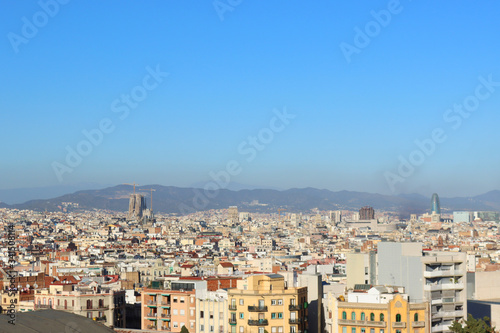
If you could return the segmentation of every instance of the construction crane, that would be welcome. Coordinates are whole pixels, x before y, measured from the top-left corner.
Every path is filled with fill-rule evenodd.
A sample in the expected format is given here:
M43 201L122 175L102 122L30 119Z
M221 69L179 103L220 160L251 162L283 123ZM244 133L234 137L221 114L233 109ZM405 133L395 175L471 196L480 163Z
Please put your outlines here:
M278 213L280 219L281 216L281 211L285 211L285 209L278 208ZM283 219L281 219L281 222L283 222Z
M135 194L135 187L139 185L140 184L136 184L135 182L133 183L123 183L123 185L131 185L133 186L134 196Z
M150 189L145 189L143 190L147 190L151 191L151 205L150 209L152 213L153 209L153 191L157 191L156 190L152 188Z

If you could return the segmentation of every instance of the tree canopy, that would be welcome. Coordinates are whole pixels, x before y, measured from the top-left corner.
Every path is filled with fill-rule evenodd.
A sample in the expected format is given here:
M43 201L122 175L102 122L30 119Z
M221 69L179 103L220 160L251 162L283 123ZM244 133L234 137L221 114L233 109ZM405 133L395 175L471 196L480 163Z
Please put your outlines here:
M475 319L470 313L467 320L464 323L464 325L456 321L449 327L452 332L457 333L479 333L490 332L494 333L496 329L489 326L490 318L486 317L482 319Z

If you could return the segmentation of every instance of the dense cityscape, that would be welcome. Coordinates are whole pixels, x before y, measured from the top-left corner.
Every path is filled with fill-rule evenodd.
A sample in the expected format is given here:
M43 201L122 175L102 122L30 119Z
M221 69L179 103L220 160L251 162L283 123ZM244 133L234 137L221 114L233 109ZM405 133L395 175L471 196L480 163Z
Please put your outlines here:
M279 210L273 214L244 212L233 206L218 210L202 211L186 215L156 213L146 205L146 197L135 192L130 194L128 212L79 209L77 203L66 202L64 211L56 212L0 209L2 225L1 309L8 319L10 314L22 327L24 314L43 312L50 322L62 312L77 315L89 320L75 325L83 332L95 331L91 324L119 332L147 332L234 333L320 333L451 332L449 327L456 321L463 322L469 313L476 318L488 317L492 326L500 325L500 282L499 213L487 211L466 211L442 212L437 193L431 197L428 214L412 214L408 220L399 219L396 213L376 210L369 206L360 207L359 211L338 210L289 213Z

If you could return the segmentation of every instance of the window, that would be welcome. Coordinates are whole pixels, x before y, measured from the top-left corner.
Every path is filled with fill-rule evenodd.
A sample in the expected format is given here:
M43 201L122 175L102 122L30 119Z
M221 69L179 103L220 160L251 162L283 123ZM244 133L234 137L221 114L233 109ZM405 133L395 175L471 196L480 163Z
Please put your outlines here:
M351 333L356 333L356 328L351 328Z
M87 312L87 318L92 318L92 312Z
M396 330L396 333L401 333L401 330Z
M212 324L210 327L210 332L214 332L214 327Z
M364 321L365 319L365 314L363 311L361 314L361 321Z
M419 317L418 319L418 313L415 313L414 316L414 321L418 321Z
M347 328L345 327L342 328L342 333L347 333Z
M74 303L76 302L73 300L72 301L72 307L76 306L75 305Z
M283 313L278 313L278 318L281 319L283 318Z
M271 329L271 333L277 333L277 327L272 327Z
M375 329L371 328L370 331L370 333L375 333Z
M283 300L281 299L278 300L278 305L283 305Z
M239 318L242 319L244 319L244 313L240 312L239 314Z
M380 316L380 321L384 321L384 314L381 313ZM383 333L382 331L381 333Z
M271 319L276 319L276 313L271 313Z
M190 311L190 316L194 316L194 311L192 308Z
M283 331L283 327L281 326L279 327L278 328L278 333L282 333Z
M276 305L277 303L277 301L275 300L271 300L271 305Z
M231 326L231 333L236 333L236 326L232 325Z
M263 327L259 327L258 332L259 333L264 333L264 328Z
M380 333L384 333L384 329L380 329Z
M204 331L204 326L202 323L200 326L200 331Z
M99 308L103 308L104 306L104 300L103 299L99 299Z
M86 305L87 303L87 309L92 309L92 300L87 300Z
M239 331L241 333L245 332L244 331L244 326L240 326Z
M210 319L213 319L214 315L213 312L210 312Z
M361 333L365 333L365 328L361 328Z
M182 322L180 324L181 329L183 325L184 326L186 325L184 324L186 323Z
M190 328L194 328L194 322L191 322L190 324Z
M194 297L191 297L190 300L191 304L195 303L194 302Z
M178 309L173 309L173 315L178 315Z
M173 302L176 303L178 302L178 298L176 297L174 297Z
M185 315L185 310L184 309L180 309L180 315Z
M180 298L180 303L184 303L185 302L185 298L183 297Z
M178 322L173 322L173 326L174 328L178 328Z
M356 315L354 311L352 312L351 313L351 320L356 320Z
M400 314L396 314L396 318L395 316L396 322L401 322L401 315Z
M347 315L345 311L343 311L342 314L342 319L345 320L347 319Z
M375 321L375 317L374 313L371 313L370 316L370 321Z
M204 311L200 311L200 317L201 319L204 318Z

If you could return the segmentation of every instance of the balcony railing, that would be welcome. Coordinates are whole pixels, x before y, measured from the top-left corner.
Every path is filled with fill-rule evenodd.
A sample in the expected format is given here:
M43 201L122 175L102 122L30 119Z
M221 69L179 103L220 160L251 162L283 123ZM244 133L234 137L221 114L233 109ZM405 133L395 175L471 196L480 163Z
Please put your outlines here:
M163 301L162 300L161 305L166 306L170 306L170 304L172 303Z
M166 326L161 326L161 330L166 331L170 331L171 330L170 327Z
M237 307L236 305L230 304L229 306L229 310L232 311L236 311Z
M49 305L40 304L36 306L36 308L41 309L48 309L53 307L50 305Z
M152 329L156 330L157 329L155 325L148 325L147 327L148 329Z
M106 321L106 317L104 316L100 317L98 317L97 316L96 321Z
M413 328L421 328L425 327L425 322L423 321L414 321L414 323L413 321L411 325L412 327Z
M301 310L301 306L299 305L289 305L289 311L299 311Z
M168 313L162 313L161 316L163 318L169 318L172 316Z
M373 321L359 320L355 320L339 319L338 322L341 325L361 326L384 328L387 326L386 322L382 321Z
M406 323L404 322L393 322L392 325L392 327L397 328L406 328Z
M257 320L248 320L248 325L253 326L264 326L268 325L268 320L266 319L261 319Z
M234 325L236 325L236 318L230 318L229 320L229 324Z
M156 313L149 313L145 316L150 317L152 317L156 318Z
M267 312L268 310L267 306L248 306L248 311L251 312Z
M301 319L299 318L295 318L293 319L289 319L289 324L299 324L301 323Z

